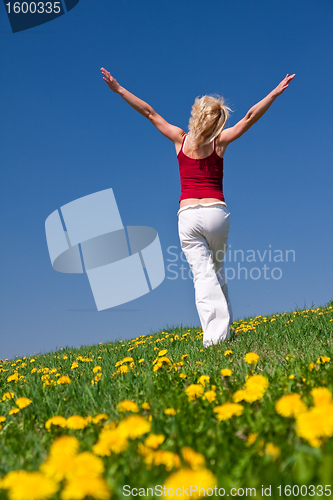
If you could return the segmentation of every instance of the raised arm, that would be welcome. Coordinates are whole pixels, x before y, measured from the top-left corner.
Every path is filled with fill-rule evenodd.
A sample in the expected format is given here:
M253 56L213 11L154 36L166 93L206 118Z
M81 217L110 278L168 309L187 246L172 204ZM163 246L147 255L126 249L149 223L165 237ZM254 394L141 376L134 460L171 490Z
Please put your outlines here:
M149 104L135 96L119 84L110 74L110 73L103 68L100 69L106 82L111 90L118 94L132 107L142 115L150 120L153 125L166 137L174 143L177 151L182 142L185 132L180 128L170 124L153 109Z
M245 117L232 127L222 130L222 131L217 141L218 146L225 148L228 144L242 136L251 126L259 120L268 109L277 97L282 94L285 89L289 86L289 82L295 77L295 74L291 75L287 74L286 76L274 90L269 93L266 97L256 104L246 113Z

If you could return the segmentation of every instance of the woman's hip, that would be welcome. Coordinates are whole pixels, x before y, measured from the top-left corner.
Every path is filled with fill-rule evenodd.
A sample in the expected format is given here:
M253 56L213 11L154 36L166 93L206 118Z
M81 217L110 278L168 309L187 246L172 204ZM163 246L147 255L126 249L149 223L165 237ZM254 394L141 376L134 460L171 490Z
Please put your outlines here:
M227 207L222 205L216 205L214 206L199 206L187 209L181 212L178 217L178 223L179 233L186 234L193 237L197 234L201 235L210 234L228 233L230 222L230 213Z

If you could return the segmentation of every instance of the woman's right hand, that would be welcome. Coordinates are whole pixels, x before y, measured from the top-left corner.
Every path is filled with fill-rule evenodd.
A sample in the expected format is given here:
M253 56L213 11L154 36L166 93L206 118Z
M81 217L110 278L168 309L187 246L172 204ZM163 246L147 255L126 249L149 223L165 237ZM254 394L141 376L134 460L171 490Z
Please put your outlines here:
M106 82L110 89L117 93L121 87L114 77L113 78L109 72L103 68L101 68L101 71L103 75L103 78Z
M289 85L288 85L291 80L295 77L295 74L291 75L287 74L286 76L274 90L274 94L277 96L281 95L283 92Z

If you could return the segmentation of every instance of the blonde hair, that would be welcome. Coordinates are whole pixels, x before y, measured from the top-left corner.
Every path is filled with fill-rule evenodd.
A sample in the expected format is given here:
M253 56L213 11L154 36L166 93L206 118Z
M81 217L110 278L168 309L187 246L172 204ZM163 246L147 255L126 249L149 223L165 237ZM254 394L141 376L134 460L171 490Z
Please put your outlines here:
M206 145L212 142L220 133L223 129L229 116L229 114L232 110L224 104L224 100L223 97L216 95L205 95L200 98L197 96L191 110L191 115L189 122L188 130L191 137L192 143L198 147Z

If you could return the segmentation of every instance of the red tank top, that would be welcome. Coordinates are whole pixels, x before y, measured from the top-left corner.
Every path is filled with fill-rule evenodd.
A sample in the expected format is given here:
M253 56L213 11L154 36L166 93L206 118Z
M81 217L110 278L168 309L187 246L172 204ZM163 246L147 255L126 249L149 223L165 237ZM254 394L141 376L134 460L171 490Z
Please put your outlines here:
M205 158L201 159L194 159L187 156L183 153L183 148L185 140L187 136L185 136L181 149L177 156L179 164L179 168L181 184L181 196L179 201L189 198L215 198L225 202L223 194L223 159L215 152L215 140L214 143L214 150L212 154Z

